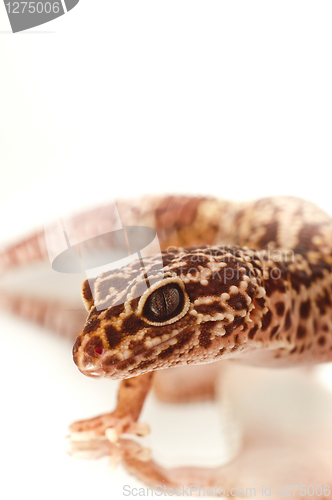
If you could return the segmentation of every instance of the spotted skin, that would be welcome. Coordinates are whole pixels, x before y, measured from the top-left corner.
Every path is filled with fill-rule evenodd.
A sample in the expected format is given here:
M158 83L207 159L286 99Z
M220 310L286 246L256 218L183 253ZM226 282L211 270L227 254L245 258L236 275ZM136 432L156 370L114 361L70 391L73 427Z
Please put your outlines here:
M188 247L170 247L162 252L164 269L158 271L158 256L151 256L143 270L138 260L127 267L100 275L92 284L92 292L88 282L83 283L82 293L89 315L85 326L74 345L74 361L83 374L93 377L109 377L113 379L125 379L152 371L180 365L208 363L232 357L244 362L268 366L287 366L295 364L324 362L332 359L332 229L331 218L312 203L290 197L278 198L267 198L235 207L215 219L214 235L217 240L221 237L233 244ZM187 299L185 303L186 310L170 322L150 324L144 314L144 305L154 290L176 282ZM177 199L169 198L156 212L155 222L171 219L172 205ZM219 201L194 199L196 218L201 206L216 214ZM178 222L177 230L189 234L189 228L197 228L197 221L192 212L183 223ZM164 242L172 241L173 237L165 237ZM224 217L229 217L233 223L225 222Z
M115 457L133 474L150 486L161 484L173 488L199 483L208 487L214 484L222 485L228 496L232 495L232 487L245 484L260 485L269 478L269 484L289 484L303 484L311 480L313 484L331 484L331 455L327 429L322 431L323 438L314 457L313 452L320 441L319 426L310 426L301 442L294 442L294 428L288 436L278 434L277 427L264 426L259 418L249 426L243 449L231 463L215 468L163 468L133 444L128 452L127 441L121 440L121 433L127 429L126 418L132 414L131 433L143 432L136 428L137 405L143 406L145 377L153 374L160 392L160 374L165 373L167 383L161 384L162 393L167 401L175 393L180 401L215 393L217 376L214 372L197 379L192 387L179 378L179 371L159 371L169 367L203 364L203 368L217 366L219 360L235 359L244 363L270 367L284 367L332 360L332 219L312 203L289 197L266 199L239 205L210 200L195 202L196 217L187 218L185 226L178 225L179 238L174 240L174 233L158 227L158 221L170 228L175 226L171 216L172 204L168 202L155 220L162 246L188 244L186 249L174 246L163 252L163 271L154 274L156 257L151 257L143 272L137 262L119 271L98 277L92 284L92 293L86 282L83 286L83 299L89 312L88 320L74 347L74 360L80 370L88 376L121 379L118 407L112 414L73 424L70 428L73 455L84 446L87 458L93 456L96 445L91 436L105 435L118 446L108 452L114 463ZM156 286L160 288L159 297L164 297L164 309L167 301L165 283L177 283L183 295L182 311L175 311L173 320L162 324L152 324L146 318L145 309L153 300ZM129 380L144 388L126 399L126 416L114 420L121 408L121 398L126 389L123 384ZM141 297L133 296L133 290L141 287L152 276L152 281ZM229 369L221 375L226 387L232 387L234 376L227 381ZM206 222L208 240L202 243L202 219ZM250 381L240 375L237 385L250 388ZM280 411L280 404L277 412L271 414L271 424ZM312 476L313 464L317 465L316 477ZM261 383L262 378L259 374L253 385Z
M205 197L169 196L145 198L136 203L121 201L116 205L123 225L145 225L155 228L162 250L163 268L154 254L144 261L144 270L139 260L124 268L103 274L82 285L82 296L88 315L84 328L78 336L73 349L74 360L80 371L91 377L107 377L121 380L116 409L110 413L71 424L70 429L71 454L93 458L109 455L113 466L122 461L129 471L149 485L163 484L174 487L185 484L221 484L230 492L233 485L254 484L255 477L260 485L275 470L275 484L288 484L290 476L294 484L331 484L331 457L328 432L319 425L309 429L300 445L293 440L294 431L288 436L276 436L272 427L267 434L260 421L250 428L245 448L235 461L215 471L209 469L187 468L187 478L181 478L182 470L162 468L151 460L147 451L131 440L122 438L123 432L141 436L148 433L147 425L137 421L153 379L168 401L175 392L180 401L206 394L215 395L212 385L216 378L213 368L226 365L217 361L232 359L245 363L269 367L284 367L332 360L332 221L330 216L311 203L292 197L265 198L254 202L237 203ZM38 234L0 253L0 270L48 258L43 234ZM61 308L28 302L21 298L17 301L6 302L6 307L53 325L70 336L72 331L67 317L61 318ZM77 217L71 221L78 240L84 241L92 225L100 235L109 227L109 220L105 221L97 210ZM199 368L210 369L208 378L200 377L190 386L193 371L184 384L179 378L179 370L161 370L181 365L185 372ZM170 375L168 388L160 384L160 374ZM320 476L310 480L314 462ZM77 331L79 319L70 325ZM241 377L240 386L245 385L246 379Z

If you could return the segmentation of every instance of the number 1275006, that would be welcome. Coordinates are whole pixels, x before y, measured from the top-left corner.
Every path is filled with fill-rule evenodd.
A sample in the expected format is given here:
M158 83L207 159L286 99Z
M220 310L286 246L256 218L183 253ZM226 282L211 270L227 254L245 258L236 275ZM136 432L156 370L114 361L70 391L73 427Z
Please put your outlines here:
M50 2L22 1L18 2L17 0L13 2L9 2L5 4L8 14L15 14L32 13L30 14L39 13L44 13L48 14L52 13L57 14L60 12L61 5L59 1Z

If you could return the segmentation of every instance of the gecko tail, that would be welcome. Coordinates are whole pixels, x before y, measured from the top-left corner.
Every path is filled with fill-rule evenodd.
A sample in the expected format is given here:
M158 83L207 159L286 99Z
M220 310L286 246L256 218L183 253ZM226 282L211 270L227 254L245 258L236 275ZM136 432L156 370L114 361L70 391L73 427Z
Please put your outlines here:
M72 341L74 341L78 334L82 329L86 320L86 311L82 307L75 303L69 304L68 303L50 299L40 300L40 297L26 296L16 293L9 293L5 291L0 291L0 307L5 311L34 323Z

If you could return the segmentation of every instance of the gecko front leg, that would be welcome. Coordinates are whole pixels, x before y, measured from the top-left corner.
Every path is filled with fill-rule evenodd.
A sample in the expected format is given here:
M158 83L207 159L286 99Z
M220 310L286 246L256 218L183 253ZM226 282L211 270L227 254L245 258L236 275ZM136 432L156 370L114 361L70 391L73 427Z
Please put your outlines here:
M143 406L146 397L151 387L153 375L153 371L149 373L121 381L118 394L118 399L116 408L113 412L95 417L90 419L74 422L69 429L69 435L70 447L69 452L71 455L85 458L99 458L106 455L110 455L113 459L113 466L120 461L123 454L134 456L139 460L143 460L147 454L147 450L143 448L134 441L120 438L123 433L139 436L147 435L150 431L148 424L141 422L137 422Z

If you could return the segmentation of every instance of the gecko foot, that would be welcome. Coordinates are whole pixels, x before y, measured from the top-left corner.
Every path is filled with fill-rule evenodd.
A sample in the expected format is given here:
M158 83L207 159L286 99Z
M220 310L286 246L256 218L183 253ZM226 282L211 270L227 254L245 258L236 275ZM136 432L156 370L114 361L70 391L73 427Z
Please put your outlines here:
M94 459L109 455L111 468L115 468L117 464L121 461L123 455L136 457L137 460L147 460L149 456L149 450L132 440L120 438L121 434L133 434L137 436L142 436L147 435L150 431L148 424L135 422L129 417L120 417L114 412L85 420L76 422L71 425L69 429L68 444L68 453L73 456L80 458Z
M134 421L129 416L118 416L115 411L111 413L106 414L92 418L93 419L84 420L73 423L69 428L70 439L73 441L84 441L89 440L103 436L106 436L109 441L113 443L117 442L121 434L126 433L133 434L139 436L146 436L150 431L148 424Z

